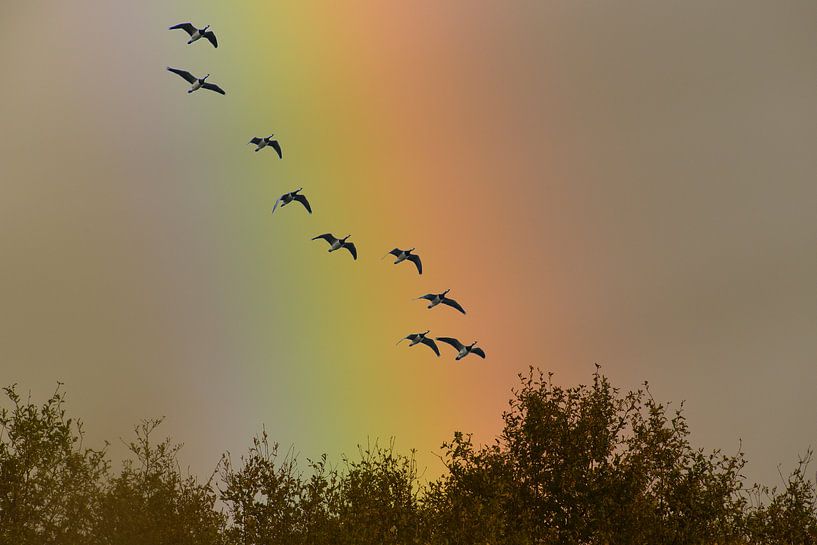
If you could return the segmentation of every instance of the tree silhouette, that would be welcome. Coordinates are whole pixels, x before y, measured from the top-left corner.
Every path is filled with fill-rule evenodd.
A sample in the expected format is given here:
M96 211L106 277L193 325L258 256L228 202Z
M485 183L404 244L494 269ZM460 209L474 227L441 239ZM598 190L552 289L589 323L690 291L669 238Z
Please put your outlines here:
M215 545L224 543L223 532L226 521L224 515L215 509L217 494L209 482L200 485L193 476L182 475L177 458L181 445L173 445L169 438L153 444L152 437L162 419L145 420L135 428L135 440L127 444L132 458L125 460L122 471L105 482L101 489L95 532L96 543L108 545Z
M60 388L41 406L21 397L14 386L4 389L6 400L0 412L0 545L274 545L383 545L672 544L780 544L817 545L817 490L807 474L812 455L809 450L780 487L748 486L740 472L746 462L741 451L730 455L693 448L683 408L654 400L647 384L635 391L619 392L597 368L591 384L565 388L553 383L552 376L532 368L520 380L503 415L503 430L491 445L475 445L469 434L458 432L442 446L443 476L431 482L421 482L412 451L407 456L374 441L334 467L324 456L301 465L292 449L280 456L278 445L270 442L265 431L253 438L249 451L237 459L224 454L214 473L204 482L182 472L178 460L180 446L168 439L154 440L161 419L147 420L136 426L134 439L127 444L131 455L117 472L113 471L105 447L96 450L83 446L82 424L65 417L65 397Z
M68 545L88 543L92 536L95 510L98 506L100 488L107 478L109 466L104 450L95 450L83 447L82 423L65 417L64 394L59 387L49 399L40 406L21 398L14 385L3 389L10 406L0 410L0 544L63 544Z

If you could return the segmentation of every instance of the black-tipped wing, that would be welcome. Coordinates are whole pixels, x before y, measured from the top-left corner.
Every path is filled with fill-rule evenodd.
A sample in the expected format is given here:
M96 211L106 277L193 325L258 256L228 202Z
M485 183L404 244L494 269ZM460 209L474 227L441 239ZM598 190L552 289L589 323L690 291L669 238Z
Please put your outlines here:
M207 83L206 82L202 84L202 87L209 90L214 91L222 95L226 95L225 91L215 84Z
M312 238L312 240L322 239L324 240L331 245L332 244L338 240L334 236L329 233L326 233Z
M218 46L217 40L215 35L212 31L208 31L203 34L203 35L216 49Z
M179 29L183 30L192 36L197 30L195 26L188 22L185 22L169 27L169 30Z
M418 255L410 254L407 258L407 259L415 264L417 268L419 274L422 274L422 264L420 259Z
M167 67L167 70L172 72L178 75L184 79L191 84L196 82L197 78L190 73L184 70L177 69L169 67Z
M459 340L455 338L443 337L436 337L436 340L444 343L448 344L453 347L459 352L464 346Z
M437 296L434 294L426 294L417 298L419 299L423 299L431 301Z
M471 353L475 354L480 357L484 359L486 357L485 353L482 349L478 347L475 347L471 349Z
M466 314L466 312L463 308L456 300L445 297L444 297L441 303L449 306L456 309L461 312L461 313Z
M428 338L424 338L420 343L424 344L432 349L438 357L440 356L440 352L436 344L433 339Z
M390 254L396 257L398 257L402 252L399 248L395 248L389 252L388 253L387 255Z
M257 146L258 145L265 140L262 138L257 137L253 137L248 144L251 143Z
M282 149L278 141L277 140L273 140L269 142L269 146L273 148L275 150L279 157L279 159L282 159Z
M307 198L303 195L298 194L293 197L294 199L302 204L311 215L312 211L312 210Z
M348 242L343 244L343 248L347 249L351 254L356 261L357 258L357 251L355 246L354 243Z

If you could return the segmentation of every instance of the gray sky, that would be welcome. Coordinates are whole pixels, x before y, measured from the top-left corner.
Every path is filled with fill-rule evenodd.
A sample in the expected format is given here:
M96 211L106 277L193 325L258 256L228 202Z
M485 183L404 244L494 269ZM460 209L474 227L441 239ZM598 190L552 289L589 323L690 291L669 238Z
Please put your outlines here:
M775 484L778 464L788 467L817 439L817 36L817 2L674 2L354 3L335 13L326 3L282 3L275 17L264 1L226 6L216 2L140 3L82 0L70 5L53 2L12 3L0 19L0 121L0 306L0 384L17 382L42 397L61 379L94 439L117 439L141 418L165 414L193 469L206 472L224 450L241 451L263 421L282 444L297 443L306 455L344 449L370 435L397 435L401 446L430 452L457 427L490 439L518 371L532 364L555 370L565 385L588 380L595 361L624 389L648 379L658 399L685 400L695 443L733 453L742 439L751 478ZM484 367L434 366L409 351L392 352L395 334L426 319L418 306L387 322L351 289L346 299L319 290L323 253L273 237L267 207L277 190L309 183L329 220L385 246L393 234L416 236L428 257L428 285L409 285L401 297L448 286L457 270L457 290L470 304L468 322L437 313L432 326L481 339L492 357ZM449 191L479 213L445 223L445 202L423 204L429 222L416 229L390 208L409 183L419 191ZM203 102L161 71L174 61L213 71L229 93L224 102ZM288 134L290 154L272 174L241 147L253 132L273 125ZM217 53L167 32L166 25L188 18L220 26L225 37ZM372 300L388 296L396 278L373 266L362 276L340 276ZM313 324L331 330L341 366L327 360L328 344L299 333ZM270 278L317 295L286 307ZM503 268L480 263L480 236L490 241ZM377 332L370 347L350 342L361 330ZM283 350L287 367L277 373L267 357ZM297 185L255 183L283 173ZM413 146L421 136L429 145L422 162ZM343 417L343 430L327 424L327 411ZM312 394L325 396L328 409L310 406ZM354 321L336 309L355 304ZM257 55L271 41L289 44ZM266 71L264 87L248 77ZM234 151L213 134L239 142ZM297 229L314 228L295 216ZM503 188L516 199L497 198Z

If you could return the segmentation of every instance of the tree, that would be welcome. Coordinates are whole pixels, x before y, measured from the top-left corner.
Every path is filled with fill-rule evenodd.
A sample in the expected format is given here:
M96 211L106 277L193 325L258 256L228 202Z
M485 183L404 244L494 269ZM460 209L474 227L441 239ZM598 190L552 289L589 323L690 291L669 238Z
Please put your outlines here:
M291 451L279 459L277 443L270 446L266 431L253 439L253 446L236 467L228 455L223 462L221 499L227 504L231 523L227 533L232 542L243 544L271 545L279 543L294 544L365 544L414 543L419 538L420 524L418 504L419 484L413 458L394 453L393 443L388 449L375 445L360 450L360 459L345 459L345 471L328 468L325 455L316 462L308 462L308 477L299 470L297 460Z
M752 507L747 514L747 531L751 543L759 545L771 545L781 543L805 545L817 545L817 494L814 483L809 482L806 477L806 472L812 459L812 451L809 450L789 476L785 478L783 490L761 486L754 486L751 492L753 502Z
M392 441L387 449L375 443L364 448L359 447L359 460L345 459L345 470L341 473L329 510L338 521L341 530L337 543L341 544L382 545L418 543L422 531L418 500L421 490L413 451L409 456L396 453Z
M162 419L145 420L135 428L136 439L128 444L133 458L126 460L120 474L107 480L101 490L94 542L103 545L218 545L224 543L223 531L226 518L215 506L217 495L210 481L200 485L195 477L182 474L177 458L181 445L173 445L168 438L153 444L152 436Z
M291 452L279 461L277 444L270 445L265 431L253 438L253 444L246 456L242 456L237 468L228 453L223 459L221 473L223 485L220 496L227 505L231 524L226 532L230 541L241 545L270 545L280 543L303 544L313 526L327 526L328 518L324 503L324 496L331 487L321 474L314 475L311 488L305 485L298 471L296 459Z
M513 392L509 410L503 414L504 428L495 444L475 449L468 436L459 433L442 448L449 473L431 487L427 503L435 506L431 515L435 538L442 543L728 543L740 538L743 508L742 481L739 473L744 464L742 453L729 457L717 451L707 454L690 446L687 425L681 409L668 416L668 407L650 397L648 388L622 394L597 370L592 385L564 388L553 384L549 375L531 369L527 376L520 375L521 388Z
M109 465L104 451L83 447L84 436L81 423L65 417L65 397L59 386L51 397L40 406L22 398L13 386L3 389L11 407L0 409L0 545L41 544L77 545L90 543L99 487L108 474Z

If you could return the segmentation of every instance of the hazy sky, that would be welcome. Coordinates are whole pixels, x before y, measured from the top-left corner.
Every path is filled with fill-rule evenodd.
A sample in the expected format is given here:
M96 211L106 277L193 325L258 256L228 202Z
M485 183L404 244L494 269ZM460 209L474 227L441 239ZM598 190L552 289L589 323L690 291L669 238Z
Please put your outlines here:
M397 437L398 448L416 447L432 475L440 471L431 453L458 428L487 441L496 433L516 374L532 364L553 371L563 385L589 381L595 361L624 389L648 379L657 398L685 401L696 445L734 452L742 438L751 478L775 483L778 463L790 468L817 436L817 6L814 1L758 2L346 2L271 2L41 0L4 5L0 25L0 384L16 383L39 399L65 381L73 414L85 419L92 443L117 439L141 418L166 415L165 431L187 444L182 457L198 473L210 469L224 450L242 451L263 423L272 438L308 454L348 452L369 437ZM437 359L422 347L393 346L402 335L430 328L434 334L479 340L489 359ZM209 74L228 94L185 93L185 82L164 70L168 65ZM417 246L427 268L423 277L379 259L392 246ZM324 231L353 236L362 257L356 263L308 239ZM213 25L221 45L185 44L185 34L166 27L185 20ZM428 311L412 297L450 287L469 315L441 308ZM291 206L270 216L275 197L302 185L313 204L313 217ZM245 145L250 137L276 132L284 147L284 161Z

